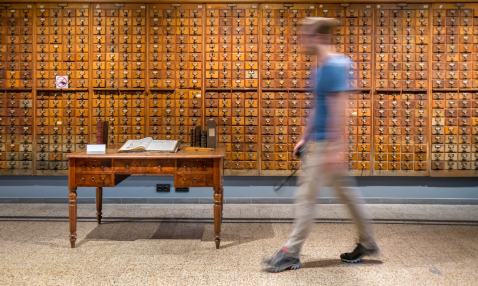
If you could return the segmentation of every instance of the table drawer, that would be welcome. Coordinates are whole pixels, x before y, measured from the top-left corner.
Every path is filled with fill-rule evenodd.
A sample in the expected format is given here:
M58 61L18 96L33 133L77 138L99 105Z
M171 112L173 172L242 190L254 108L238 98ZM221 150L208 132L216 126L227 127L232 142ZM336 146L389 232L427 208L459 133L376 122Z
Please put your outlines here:
M175 161L171 159L152 159L148 160L126 159L122 159L118 160L114 160L114 173L126 173L159 174L174 174L175 165Z
M204 172L212 173L213 171L213 160L182 160L178 159L177 166L177 172L180 173L206 173Z
M192 174L178 173L175 177L175 187L212 187L213 185L213 174Z
M108 174L77 174L75 175L76 179L76 183L75 181L77 187L104 187L113 186L112 180L112 176Z
M76 159L75 162L75 170L81 172L104 172L111 171L112 167L112 160L110 159Z

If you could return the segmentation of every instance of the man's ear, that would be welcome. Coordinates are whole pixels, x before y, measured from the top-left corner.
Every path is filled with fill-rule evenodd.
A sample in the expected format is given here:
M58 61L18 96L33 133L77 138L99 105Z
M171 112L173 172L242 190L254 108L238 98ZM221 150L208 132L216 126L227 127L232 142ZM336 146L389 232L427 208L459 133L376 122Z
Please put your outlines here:
M316 34L316 36L318 39L320 44L327 45L333 44L332 43L332 35L326 34Z

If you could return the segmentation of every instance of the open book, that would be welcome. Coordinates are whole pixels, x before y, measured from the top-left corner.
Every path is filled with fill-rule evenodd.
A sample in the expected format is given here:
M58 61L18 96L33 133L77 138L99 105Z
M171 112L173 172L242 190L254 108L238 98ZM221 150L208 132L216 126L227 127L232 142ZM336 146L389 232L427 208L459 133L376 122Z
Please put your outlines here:
M128 140L118 151L118 153L139 152L167 152L174 153L178 150L180 143L178 140L154 140L150 137L138 140Z

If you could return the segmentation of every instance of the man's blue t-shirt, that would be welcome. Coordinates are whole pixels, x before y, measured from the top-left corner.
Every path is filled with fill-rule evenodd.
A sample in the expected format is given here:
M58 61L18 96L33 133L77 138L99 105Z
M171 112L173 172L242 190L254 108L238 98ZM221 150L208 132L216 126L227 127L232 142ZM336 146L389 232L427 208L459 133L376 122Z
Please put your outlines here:
M314 141L324 141L330 136L326 132L334 132L331 130L327 130L328 106L328 100L329 96L333 96L335 92L338 92L350 90L347 86L346 81L348 71L352 62L350 59L344 56L330 56L321 67L317 68L316 77L317 77L315 91L315 117L309 120L313 120L313 122L310 139Z

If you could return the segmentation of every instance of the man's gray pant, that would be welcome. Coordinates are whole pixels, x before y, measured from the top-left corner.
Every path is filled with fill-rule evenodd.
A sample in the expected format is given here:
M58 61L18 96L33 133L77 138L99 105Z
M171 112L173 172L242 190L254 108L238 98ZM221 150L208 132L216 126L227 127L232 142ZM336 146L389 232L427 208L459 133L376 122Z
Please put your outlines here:
M295 193L296 215L293 231L288 241L285 245L292 256L299 257L301 248L307 237L311 231L315 220L315 212L316 198L319 191L325 186L331 186L341 199L343 203L347 205L351 213L354 222L358 229L359 237L359 241L365 248L374 249L376 245L373 237L372 228L369 223L370 217L368 212L363 204L364 202L358 189L354 178L345 176L339 173L328 172L327 168L332 166L326 166L323 161L327 151L327 142L311 142L309 146L309 152L303 162L302 169L302 173L299 179L299 186Z

